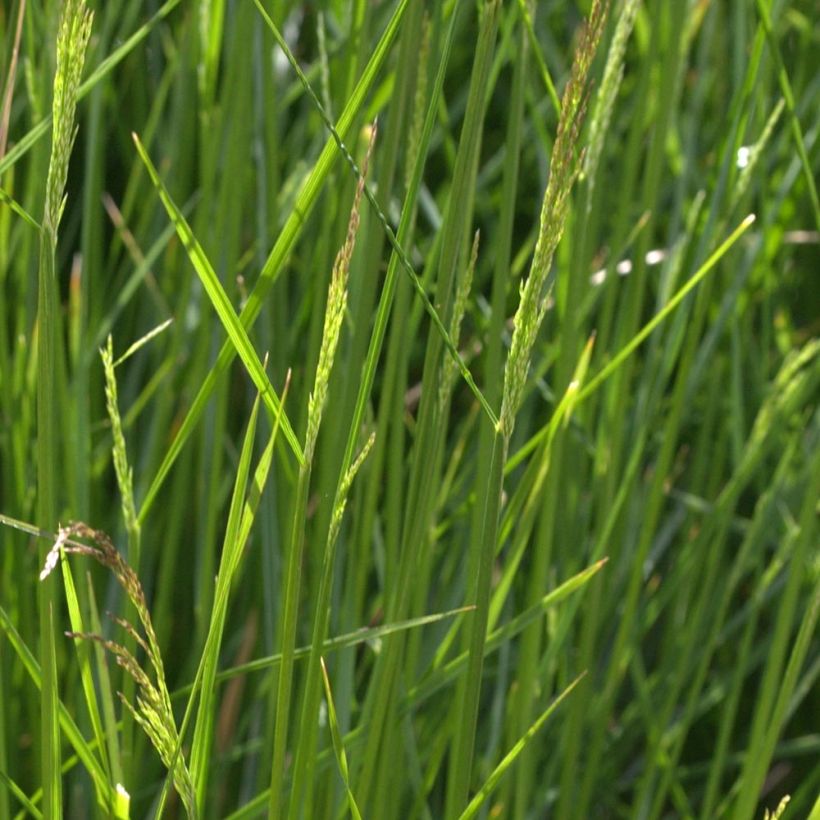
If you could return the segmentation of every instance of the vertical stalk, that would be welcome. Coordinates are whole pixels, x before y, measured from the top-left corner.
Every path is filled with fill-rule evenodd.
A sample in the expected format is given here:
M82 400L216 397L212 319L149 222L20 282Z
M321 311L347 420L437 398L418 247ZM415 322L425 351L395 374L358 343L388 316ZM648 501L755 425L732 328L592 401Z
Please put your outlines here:
M290 712L296 639L298 608L305 537L305 525L310 481L318 434L327 397L331 373L347 304L347 288L350 265L359 224L359 208L365 180L363 175L358 182L350 215L346 238L335 259L328 293L322 339L313 390L309 398L303 463L299 470L293 520L287 558L285 597L282 624L282 653L276 701L274 741L269 808L269 817L276 818L281 816L288 725ZM321 610L317 615L317 624L323 619ZM304 735L300 734L300 746L304 741ZM328 538L333 545L333 535Z
M269 808L269 817L278 819L281 815L282 795L284 782L288 724L291 704L299 593L301 582L301 572L305 534L306 509L311 472L311 462L307 459L299 471L290 539L288 549L285 582L285 600L282 618L282 656L279 672L275 709L276 721L275 725Z
M59 416L56 389L61 335L56 268L56 254L58 229L64 206L67 169L75 132L74 118L79 82L91 26L92 15L81 0L65 0L57 40L57 56L52 108L53 120L52 145L46 188L44 215L40 238L38 290L37 407L37 520L40 527L49 531L56 528L59 511L57 487L58 474L57 429ZM41 773L43 785L43 813L46 818L61 816L61 787L57 681L54 639L54 605L58 598L55 579L45 578L38 594L40 657L43 679L41 705ZM43 563L48 550L44 541L40 557Z
M487 479L482 490L482 513L472 544L469 567L470 600L477 607L469 619L465 639L468 652L467 674L459 680L456 696L456 711L445 817L457 818L467 803L473 761L490 599L492 570L498 534L498 523L507 455L517 413L521 405L534 345L545 314L549 292L548 278L553 256L563 233L569 210L569 198L578 173L578 147L588 94L588 75L606 19L607 3L595 0L575 53L570 77L564 92L556 137L551 156L549 180L542 205L538 238L529 275L522 289L521 298L515 317L510 351L505 370L501 414L495 429Z
M458 817L467 801L473 760L478 709L490 599L492 569L498 532L498 525L508 444L508 438L497 428L493 439L487 479L480 502L483 510L475 555L471 557L474 562L477 557L478 567L468 600L474 602L476 607L468 621L468 659L466 675L461 678L458 685L456 733L451 759L451 775L448 781L447 807L446 816L450 818Z
M472 185L484 113L486 91L494 50L500 7L499 2L490 2L483 7L471 81L445 220L441 230L443 241L438 265L435 298L436 309L444 322L449 322L452 310L455 277L469 215L465 207ZM410 601L410 578L415 567L418 546L426 536L431 507L431 489L435 479L434 468L437 460L433 451L439 436L438 398L437 391L444 343L439 328L433 327L430 331L423 367L422 390L412 465L406 493L405 513L398 564L394 576L396 584L385 591L387 620L399 620L406 616ZM395 705L404 654L405 636L398 634L393 636L378 659L369 686L362 719L368 725L368 735L361 765L357 796L365 811L372 813L371 798L383 757L401 753L401 743L390 743L396 727ZM454 20L459 8L458 4L454 10Z
M38 295L37 472L38 479L37 520L39 527L48 530L54 528L59 515L57 502L56 477L58 459L56 450L57 402L54 393L56 375L57 325L59 320L55 266L56 233L44 226L41 233ZM40 663L43 675L41 705L41 773L43 789L43 814L47 818L60 816L61 796L57 684L55 659L53 605L57 598L56 578L48 578L41 582L38 599L39 619ZM41 541L39 563L43 565L49 549L49 542Z

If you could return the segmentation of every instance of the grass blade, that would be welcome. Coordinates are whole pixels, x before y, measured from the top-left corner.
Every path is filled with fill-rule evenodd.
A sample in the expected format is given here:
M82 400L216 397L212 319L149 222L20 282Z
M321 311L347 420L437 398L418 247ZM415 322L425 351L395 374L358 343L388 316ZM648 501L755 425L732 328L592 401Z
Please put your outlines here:
M137 151L183 244L192 263L231 342L260 393L273 418L281 413L281 403L270 382L248 336L247 332L236 313L202 247L195 237L187 221L168 193L146 151L136 134L132 134ZM304 457L287 415L282 413L282 426L284 435L299 463L303 462Z
M356 820L361 820L362 816L357 804L351 788L346 755L342 738L340 733L327 670L324 659L321 659L321 669L328 711L328 718L333 747L340 773L345 786L351 816Z
M539 717L513 747L498 765L460 816L459 820L469 820L475 816L520 754L527 745L536 735L549 718L583 678L586 673L582 673L561 693Z

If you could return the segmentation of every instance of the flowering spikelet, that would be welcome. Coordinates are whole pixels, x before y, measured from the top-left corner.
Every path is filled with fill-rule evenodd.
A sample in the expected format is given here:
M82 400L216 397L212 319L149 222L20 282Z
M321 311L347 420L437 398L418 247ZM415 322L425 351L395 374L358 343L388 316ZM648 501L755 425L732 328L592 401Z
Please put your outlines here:
M314 388L309 397L305 453L306 464L312 459L327 393L330 376L340 335L342 321L346 309L348 276L360 220L360 203L364 188L368 163L376 135L376 126L371 127L369 143L361 175L357 184L348 224L346 238L335 259L330 282L324 321L323 335L315 377Z
M333 510L330 529L329 528L328 542L334 543L340 530L350 488L355 477L368 455L375 441L375 433L371 433L357 456L345 474L337 493L337 502Z
M453 305L451 322L449 332L454 344L458 345L460 337L461 325L466 309L474 275L477 260L480 232L475 231L470 257L467 265L457 281ZM442 414L451 395L454 382L459 370L458 365L451 356L447 355L443 367L443 371L439 387L439 409Z
M589 19L582 31L569 78L563 96L556 137L551 156L549 179L541 210L539 233L529 275L522 287L519 306L515 315L510 353L507 361L499 431L508 439L512 434L515 417L520 405L535 340L546 310L549 295L547 281L552 259L563 232L569 207L569 196L580 169L577 147L579 141L589 94L588 74L603 30L608 3L604 0L594 0Z
M413 104L413 108L407 142L405 173L405 188L409 190L421 142L426 109L427 87L427 69L430 47L431 22L428 12L423 13L421 39L418 48L416 87Z
M146 733L166 767L173 770L173 782L190 817L196 817L195 794L192 781L183 756L178 752L179 736L174 719L169 692L166 683L162 658L143 589L136 574L115 547L106 533L91 528L80 521L59 529L58 536L47 557L39 579L44 580L56 566L61 554L75 554L92 558L111 571L135 608L144 632L144 638L130 622L117 617L112 618L145 652L153 671L154 681L128 649L122 645L96 634L71 632L66 634L70 637L96 641L113 654L117 662L133 679L139 688L135 705L127 701L120 692L120 699ZM73 540L78 537L91 542L94 546L86 545Z
M583 173L590 179L590 184L594 184L597 169L603 148L605 136L609 128L615 101L623 76L625 51L640 5L639 0L625 0L622 6L609 50L600 89L597 94L596 103L590 121L588 148L585 156Z
M118 405L117 384L114 372L113 343L111 335L109 334L106 347L99 350L103 362L105 378L105 389L107 408L112 427L113 445L113 459L117 480L121 491L123 514L127 530L140 529L133 494L133 471L127 463L126 445Z
M773 813L766 809L764 815L764 820L780 820L782 817L791 798L787 795L782 798L782 799Z
M74 121L78 89L83 67L86 48L90 37L93 14L86 6L84 0L65 0L63 8L57 42L57 67L54 81L52 110L53 118L53 143L47 181L44 226L54 242L64 206L64 193L69 159L76 132Z

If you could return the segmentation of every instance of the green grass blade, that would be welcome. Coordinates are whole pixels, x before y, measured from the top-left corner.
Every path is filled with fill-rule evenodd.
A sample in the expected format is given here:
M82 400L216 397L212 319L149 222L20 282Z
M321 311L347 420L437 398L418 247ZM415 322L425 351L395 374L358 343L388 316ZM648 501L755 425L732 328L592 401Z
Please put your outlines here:
M476 384L469 369L463 360L451 336L412 265L407 254L391 228L385 215L370 187L365 182L364 193L380 222L383 230L404 271L409 277L416 293L422 302L450 356L458 367L460 373L493 425L497 422L495 413ZM254 0L281 48L285 53L320 113L329 131L336 142L340 152L352 169L356 178L363 179L361 171L345 146L337 131L287 45L285 40L262 7L260 0ZM458 243L452 240L452 246L457 247Z
M222 640L230 588L243 545L238 538L251 463L259 403L257 398L249 420L238 464L216 585L216 591L206 646L200 660L203 667L199 697L199 703L191 750L191 774L195 785L199 809L204 812L207 789L215 710L214 683Z
M194 267L230 340L262 397L272 416L276 417L281 411L281 402L270 382L248 336L247 332L236 313L219 279L184 216L174 203L137 135L131 134L138 152L169 216L172 221ZM282 413L282 425L285 437L298 461L302 463L304 457L287 415Z
M258 316L265 298L281 272L286 259L316 202L321 189L339 155L337 143L330 137L299 194L282 231L267 259L239 317L243 327L249 328ZM141 521L146 516L180 451L202 414L219 378L233 358L234 350L233 345L227 344L221 349L218 359L208 373L163 460L148 490L140 511ZM391 18L341 115L336 129L341 138L346 138L360 112L366 97L389 51L409 0L402 0Z
M459 820L469 820L475 816L523 750L533 739L549 718L584 677L587 673L582 673L563 691L537 719L528 730L510 750L485 782L460 816Z
M102 764L110 779L110 767L106 752L105 734L103 728L103 723L98 706L91 665L91 653L88 642L76 639L74 642L79 662L81 682L86 705L94 734L102 759ZM61 566L71 627L72 631L79 633L86 631L70 566L66 556L61 556Z
M192 716L195 697L202 686L201 698L207 701L208 707L201 706L197 718L192 749L192 776L202 778L194 781L197 792L197 806L205 793L213 727L213 704L215 700L215 685L220 677L216 674L231 585L252 527L272 462L282 411L277 414L273 430L255 470L251 490L246 494L247 483L258 409L258 396L248 426L236 478L217 587L209 630L193 684L185 692L190 694L181 726L178 745L174 752L174 759L180 754L188 723ZM160 814L171 783L171 772L169 771L157 809L157 818ZM283 392L283 403L289 387L289 380ZM193 758L193 750L197 750L197 760Z
M647 338L715 266L740 237L755 222L755 215L750 213L721 244L664 306L612 359L604 368L592 377L575 400L579 403L596 391L600 386Z
M95 655L96 671L99 682L99 691L102 708L103 731L107 751L107 758L110 763L111 778L116 785L122 783L123 777L120 755L120 747L118 733L119 729L116 714L112 687L104 648L94 641L93 646ZM99 635L103 634L102 624L100 619L91 576L86 574L90 633Z
M820 582L815 581L807 610L801 614L798 632L792 644L787 665L778 686L778 678L788 647L792 621L797 610L798 591L804 579L804 564L817 544L817 499L820 495L820 456L815 455L811 471L811 480L805 495L788 570L788 578L778 611L771 648L768 654L765 672L762 677L743 768L739 781L739 797L732 814L733 820L751 820L755 815L759 795L771 763L771 757L783 727L783 719L797 681L797 677L806 659L820 613Z
M20 217L31 227L38 231L40 230L41 226L11 195L0 187L0 201L6 204L16 214Z
M39 809L34 804L25 793L6 772L0 769L0 780L31 816L40 820L43 816Z
M342 779L346 788L349 809L354 820L361 820L362 816L355 799L350 783L347 761L344 745L339 728L328 675L324 659L321 659L321 668L328 712L328 719L334 752Z
M108 794L112 803L114 799L113 789L107 781L106 776L90 745L85 739L68 711L60 700L57 705L59 723L61 728L94 782L99 794ZM11 618L4 608L0 605L0 626L17 654L33 684L39 692L42 688L44 679L37 661L22 639Z
M410 619L405 621L364 628L325 640L322 645L322 650L326 653L380 641L381 639L400 632L434 624L470 611L471 607L462 607L454 610ZM222 683L241 675L259 671L269 671L281 664L281 652L273 655L257 659L219 672L215 678L215 683ZM311 646L303 646L295 649L293 656L297 659L309 657ZM174 698L190 693L192 686L187 686L174 693Z

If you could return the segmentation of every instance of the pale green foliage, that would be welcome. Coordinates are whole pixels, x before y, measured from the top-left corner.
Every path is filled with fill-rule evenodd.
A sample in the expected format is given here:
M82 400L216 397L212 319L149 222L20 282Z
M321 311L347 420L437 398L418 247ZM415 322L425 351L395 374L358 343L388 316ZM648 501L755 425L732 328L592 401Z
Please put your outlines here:
M342 522L349 492L356 475L367 457L375 441L375 433L371 433L357 456L345 474L339 486L332 516L328 537L328 543L335 544Z
M606 134L610 126L616 98L622 81L626 48L640 4L639 0L623 0L608 55L600 88L596 96L595 106L590 118L588 145L584 159L583 174L590 179L590 184L593 185L604 144Z
M320 658L321 667L333 747L340 773L346 789L350 813L354 820L363 820L351 788L347 758L338 724L329 677L324 659Z
M570 77L564 90L557 132L551 155L549 179L540 214L538 238L529 274L521 289L520 303L515 316L511 346L505 372L502 406L498 427L503 436L510 439L521 401L535 341L547 308L549 296L547 282L554 254L563 233L569 207L569 196L579 172L578 144L587 103L590 68L603 31L608 3L603 0L595 0L576 49Z
M750 436L750 452L756 453L770 434L778 418L788 417L811 396L815 394L820 384L820 368L817 363L820 359L820 339L812 339L801 347L790 351L777 374L768 397L756 418Z
M106 404L112 431L113 445L112 451L115 471L121 495L123 514L126 527L129 531L140 531L133 491L133 470L128 464L125 439L118 404L116 379L114 369L113 339L109 333L106 347L100 350L104 369Z
M347 285L351 260L355 246L360 220L359 209L365 181L367 163L366 159L362 175L358 181L349 219L346 238L335 259L332 271L328 294L322 339L313 390L309 397L308 420L304 451L306 461L310 461L313 455L326 399L331 372L340 336L341 328L347 304ZM376 130L374 126L371 130L367 157L369 157L375 138Z
M458 344L461 331L461 326L466 309L473 281L478 255L479 240L480 234L477 230L474 235L469 261L457 281L449 333L454 343ZM455 380L459 372L458 364L455 360L448 356L444 364L441 380L439 386L439 412L443 413L451 394Z
M54 81L52 110L53 118L53 143L47 182L45 210L43 225L54 243L64 207L64 192L70 155L76 133L74 121L78 90L84 62L86 49L90 37L93 14L87 7L84 0L65 0L57 41L57 66Z

